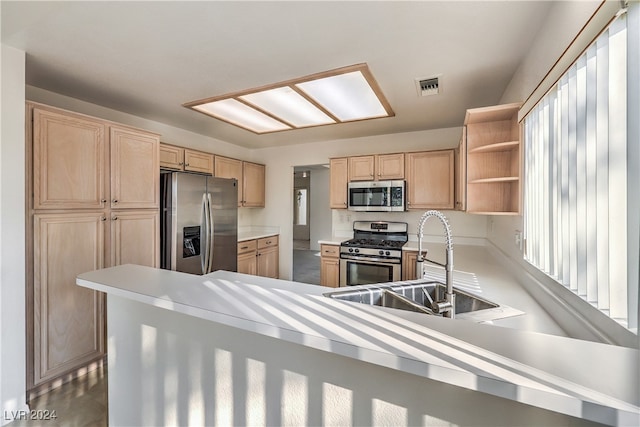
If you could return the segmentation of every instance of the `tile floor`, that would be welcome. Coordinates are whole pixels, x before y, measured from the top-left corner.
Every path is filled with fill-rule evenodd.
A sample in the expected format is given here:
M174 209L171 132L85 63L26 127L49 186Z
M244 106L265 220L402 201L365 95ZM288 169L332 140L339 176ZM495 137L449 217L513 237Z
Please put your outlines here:
M55 427L59 426L82 427L103 427L108 425L107 386L107 377L106 368L98 368L55 389L43 395L33 399L30 406L30 411L35 414L55 414L55 419L46 420L30 419L16 419L6 426L11 427Z
M309 250L309 241L294 240L293 261L293 280L299 282L320 285L320 253L316 250Z

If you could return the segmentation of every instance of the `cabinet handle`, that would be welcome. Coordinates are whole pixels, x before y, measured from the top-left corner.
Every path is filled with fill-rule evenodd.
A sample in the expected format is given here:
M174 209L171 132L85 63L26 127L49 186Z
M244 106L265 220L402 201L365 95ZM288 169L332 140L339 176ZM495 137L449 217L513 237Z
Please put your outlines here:
M106 217L104 215L102 218L101 216L101 221L106 221Z
M182 162L179 162L178 165L181 166L185 163Z
M185 163L185 165L186 167L191 166L187 163Z
M108 201L106 199L102 199L101 202L101 203L105 203Z
M248 249L248 246L244 246L240 248L243 249L241 250Z
M112 218L113 222L114 221L118 220L118 218L119 217L115 216L113 217Z
M118 200L117 199L113 199L112 202L112 203L117 204L118 202Z
M273 242L269 240L269 241L266 242L267 245L271 244Z

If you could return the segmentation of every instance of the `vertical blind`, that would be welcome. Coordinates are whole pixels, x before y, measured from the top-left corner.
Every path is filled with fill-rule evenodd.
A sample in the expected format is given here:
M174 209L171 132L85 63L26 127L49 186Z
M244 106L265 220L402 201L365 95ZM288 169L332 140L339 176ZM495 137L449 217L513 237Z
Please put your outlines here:
M637 308L637 304L629 301L627 263L627 24L623 14L610 25L570 68L550 91L524 119L524 208L525 258L532 264L624 326L628 328L629 311Z

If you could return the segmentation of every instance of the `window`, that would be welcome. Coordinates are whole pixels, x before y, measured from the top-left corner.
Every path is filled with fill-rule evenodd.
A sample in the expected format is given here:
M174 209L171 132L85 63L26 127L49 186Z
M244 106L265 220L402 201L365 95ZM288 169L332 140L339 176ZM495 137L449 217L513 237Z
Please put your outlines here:
M628 167L627 144L638 144L629 140L627 122L628 96L637 98L628 89L628 48L626 15L621 14L578 59L524 119L524 203L525 257L527 261L630 330L637 330L638 279L636 274L629 274L630 268L638 268L637 252L634 260L629 249L629 239L638 239L636 235L630 237L629 216L635 203L628 202L629 175L634 166ZM629 194L639 194L637 189Z

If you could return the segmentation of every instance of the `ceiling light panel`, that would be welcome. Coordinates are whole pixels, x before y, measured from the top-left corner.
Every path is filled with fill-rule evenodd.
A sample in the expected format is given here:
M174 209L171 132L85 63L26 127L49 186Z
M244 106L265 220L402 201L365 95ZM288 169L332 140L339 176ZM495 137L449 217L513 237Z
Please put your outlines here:
M316 126L335 123L333 119L319 109L289 86L243 95L238 98L242 100L256 106L262 110L267 111L271 114L296 127L303 127Z
M297 84L296 86L335 116L342 121L353 121L388 116L387 112L361 71L356 71Z
M259 134L360 120L394 116L391 108L368 68L367 64L363 63L311 75L257 88L204 99L183 104L184 106Z
M291 129L291 127L241 102L234 99L227 99L194 106L193 108L197 110L233 124L250 130L256 133L263 133L279 131Z

